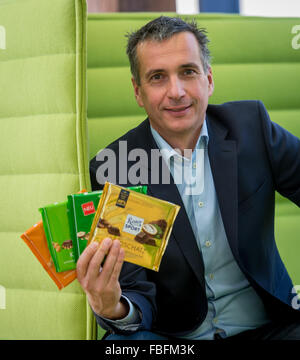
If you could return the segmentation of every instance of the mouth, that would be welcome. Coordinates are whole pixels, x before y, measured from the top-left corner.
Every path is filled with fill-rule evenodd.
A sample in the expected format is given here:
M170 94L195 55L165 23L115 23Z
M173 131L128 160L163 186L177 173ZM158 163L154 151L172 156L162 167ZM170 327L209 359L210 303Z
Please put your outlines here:
M167 107L163 110L167 111L167 112L177 116L181 116L186 115L186 114L189 110L191 108L192 104L188 104L190 105L178 106Z

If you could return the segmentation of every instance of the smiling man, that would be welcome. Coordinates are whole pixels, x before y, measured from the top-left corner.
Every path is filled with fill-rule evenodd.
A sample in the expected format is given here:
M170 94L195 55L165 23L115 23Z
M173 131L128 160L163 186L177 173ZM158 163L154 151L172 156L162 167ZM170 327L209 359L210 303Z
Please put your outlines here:
M144 107L148 115L151 126L174 148L185 149L194 149L204 121L209 98L213 92L213 79L211 68L202 63L200 47L194 34L187 32L181 32L162 42L152 41L141 42L137 47L137 57L139 61L139 79L132 78L136 99L140 107Z
M232 102L220 105L207 105L214 87L206 34L193 23L187 23L179 18L159 17L128 36L127 53L130 61L134 91L138 105L145 108L148 118L136 128L130 131L107 147L118 156L120 144L126 141L128 152L141 149L151 158L151 150L163 149L161 167L153 167L151 162L143 164L149 176L144 182L150 195L179 204L181 209L176 219L159 271L155 272L123 261L124 253L118 240L105 239L99 247L94 244L88 247L78 260L77 277L87 295L99 324L110 332L107 339L162 339L179 338L196 340L209 339L300 339L300 311L292 308L293 285L276 247L274 236L274 197L275 189L300 207L300 140L271 121L262 103L257 101ZM97 171L103 162L98 156L91 161L90 170L93 191L103 187L103 180ZM159 171L166 166L171 175L169 185L163 182L153 183L153 173ZM196 173L197 191L186 191ZM184 168L185 175L183 181L173 181ZM98 272L106 253L107 255L102 271ZM129 177L126 186L134 185ZM128 164L135 163L131 157Z

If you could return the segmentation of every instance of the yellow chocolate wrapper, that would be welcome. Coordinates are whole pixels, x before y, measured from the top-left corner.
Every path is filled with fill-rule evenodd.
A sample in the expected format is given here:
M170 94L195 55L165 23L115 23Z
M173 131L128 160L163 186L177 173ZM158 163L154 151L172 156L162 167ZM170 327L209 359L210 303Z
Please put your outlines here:
M167 246L174 222L181 206L140 193L135 192L123 187L106 182L97 209L91 228L88 244L95 241L101 243L104 238L109 237L113 239L119 239L121 244L125 251L125 256L124 260L155 271L158 271L164 253Z

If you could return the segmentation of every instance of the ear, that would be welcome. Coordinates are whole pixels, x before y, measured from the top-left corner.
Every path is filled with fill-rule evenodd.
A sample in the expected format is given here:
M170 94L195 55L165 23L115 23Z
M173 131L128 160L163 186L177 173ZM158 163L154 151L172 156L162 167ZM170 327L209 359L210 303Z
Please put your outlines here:
M141 91L140 87L136 82L136 81L132 76L131 80L133 85L135 97L137 102L140 107L144 107L144 104L141 97Z
M214 83L212 71L212 69L209 65L208 74L207 72L208 84L208 94L209 98L213 93L214 89Z

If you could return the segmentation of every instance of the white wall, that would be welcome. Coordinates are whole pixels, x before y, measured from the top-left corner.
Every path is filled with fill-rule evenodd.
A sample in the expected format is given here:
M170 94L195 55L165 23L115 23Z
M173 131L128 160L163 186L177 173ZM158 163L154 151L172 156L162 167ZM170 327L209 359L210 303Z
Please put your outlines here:
M199 13L199 0L176 0L176 12L179 14L195 14Z
M241 15L256 16L283 17L300 17L300 0L239 0L240 4L240 11ZM179 14L196 14L200 12L199 0L176 0L176 12Z
M242 15L255 16L260 16L281 17L300 17L300 0L240 0L240 12ZM300 24L300 18L299 21Z

